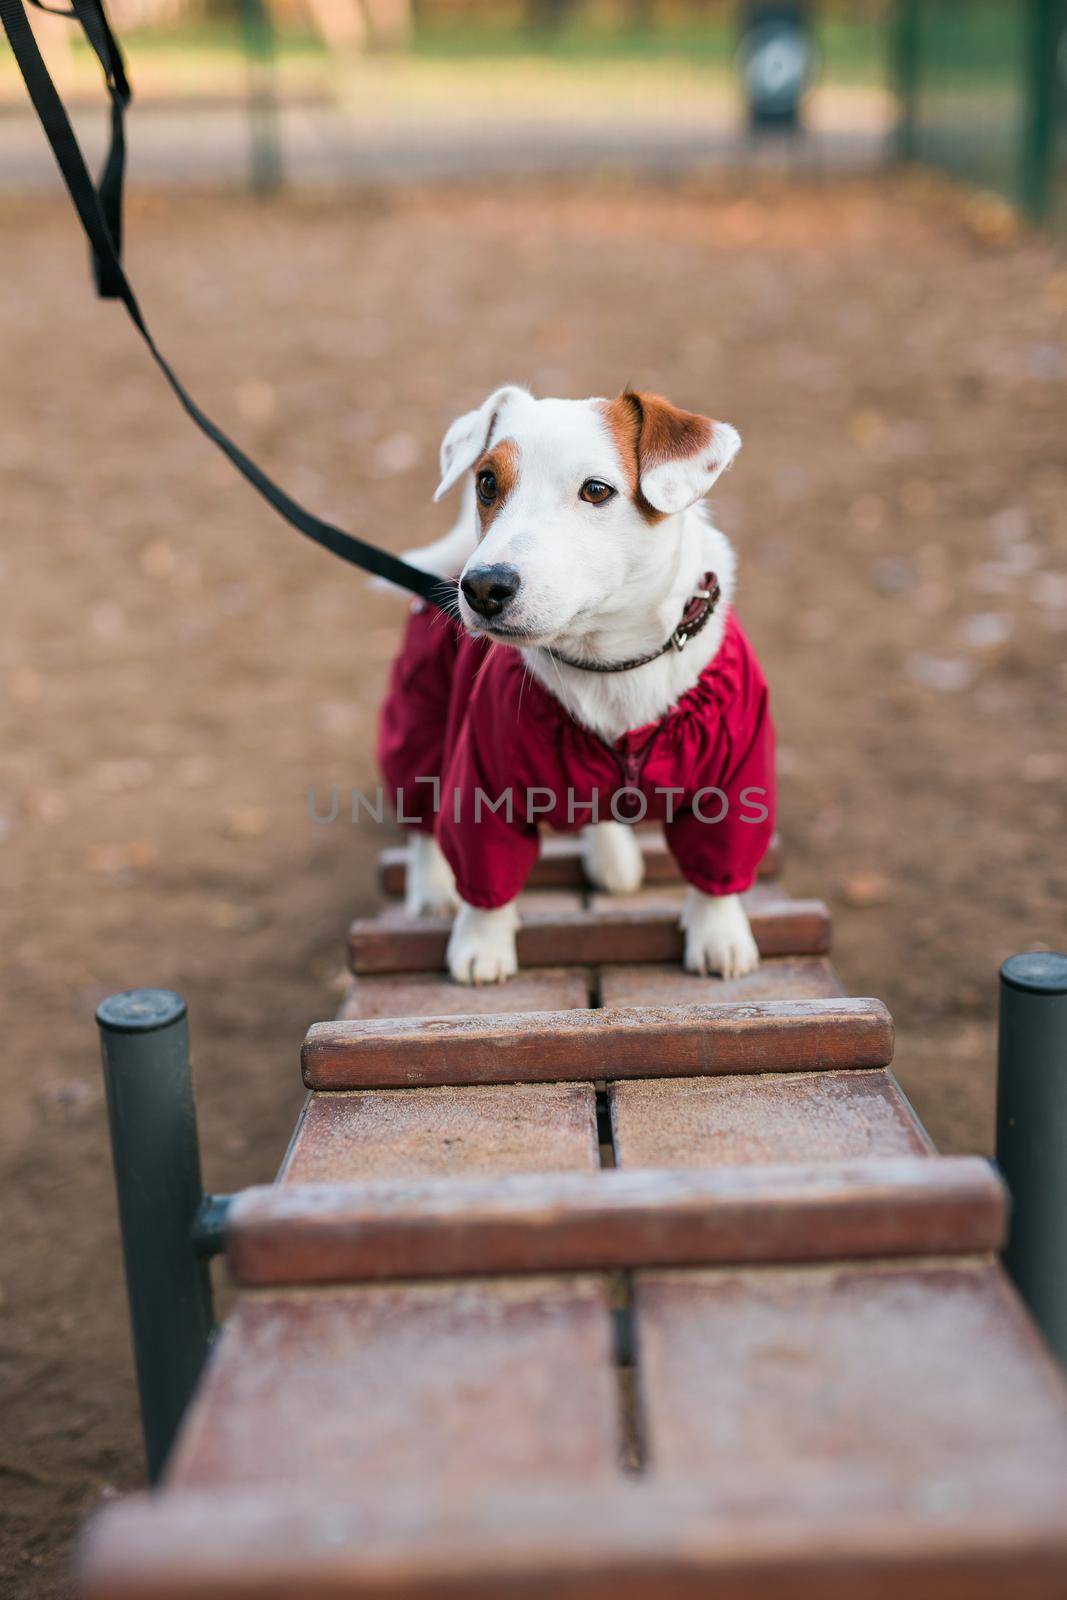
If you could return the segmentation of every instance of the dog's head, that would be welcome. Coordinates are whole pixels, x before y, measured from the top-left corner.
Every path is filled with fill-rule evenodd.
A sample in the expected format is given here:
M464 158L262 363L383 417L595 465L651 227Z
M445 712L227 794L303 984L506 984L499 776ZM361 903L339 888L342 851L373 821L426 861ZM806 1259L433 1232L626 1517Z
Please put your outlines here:
M467 629L519 645L546 644L573 639L630 606L672 571L680 550L677 515L700 501L740 448L740 437L731 426L676 408L658 396L627 391L612 400L536 400L524 389L508 385L452 424L442 444L439 498L468 471L473 470L480 538L460 577L460 612Z

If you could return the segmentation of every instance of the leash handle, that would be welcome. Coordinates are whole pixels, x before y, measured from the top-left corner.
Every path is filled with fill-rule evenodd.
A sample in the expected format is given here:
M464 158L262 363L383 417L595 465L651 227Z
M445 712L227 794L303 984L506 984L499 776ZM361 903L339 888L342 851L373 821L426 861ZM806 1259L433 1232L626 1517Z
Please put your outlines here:
M0 0L0 20L92 251L98 293L121 301L183 410L277 514L298 531L351 564L416 594L445 610L453 597L451 587L439 578L315 516L284 491L202 409L184 387L151 335L121 261L123 184L126 152L124 118L130 90L120 47L109 26L101 0L73 0L70 15L77 18L101 64L111 101L111 145L98 189L94 184L68 115L42 58L22 0Z

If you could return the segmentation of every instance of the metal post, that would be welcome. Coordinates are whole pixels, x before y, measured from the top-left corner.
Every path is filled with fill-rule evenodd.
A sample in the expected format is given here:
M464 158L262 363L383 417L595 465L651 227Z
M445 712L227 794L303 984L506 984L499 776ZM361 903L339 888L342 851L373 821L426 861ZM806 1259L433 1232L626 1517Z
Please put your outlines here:
M97 1010L128 1295L149 1479L156 1482L205 1358L214 1320L209 1269L194 1245L192 1233L202 1197L196 1116L192 1088L185 1001L171 990L145 989L110 996Z
M770 132L797 134L801 129L802 102L814 79L816 63L810 0L747 0L741 11L741 38L739 60L750 131L755 134Z
M1044 220L1050 207L1055 156L1056 101L1060 51L1063 46L1065 19L1063 0L1030 0L1028 11L1028 45L1026 65L1025 110L1021 150L1020 188L1024 207L1035 220Z
M890 21L890 77L898 101L898 118L895 134L896 156L900 162L910 162L916 159L918 151L918 94L920 63L920 0L897 0Z
M1010 1236L1003 1260L1060 1361L1067 1367L1067 954L1032 953L1014 956L1001 967L997 1136L997 1158L1013 1200Z
M267 0L239 0L245 48L248 61L248 97L251 143L250 183L253 193L263 196L275 192L282 183L282 164L277 87L275 32Z

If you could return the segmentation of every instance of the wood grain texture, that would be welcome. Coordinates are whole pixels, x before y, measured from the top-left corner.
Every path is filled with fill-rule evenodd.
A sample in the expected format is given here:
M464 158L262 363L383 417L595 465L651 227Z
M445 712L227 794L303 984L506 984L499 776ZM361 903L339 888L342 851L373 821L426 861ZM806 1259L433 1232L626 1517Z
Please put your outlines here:
M592 888L582 871L581 842L579 835L560 835L544 834L541 840L540 854L527 882L527 888ZM651 884L682 881L677 864L667 848L661 830L639 828L635 831L641 843L645 864L645 882ZM406 846L400 845L383 850L378 856L378 882L381 893L389 898L402 897L406 888ZM759 869L759 878L764 881L776 878L780 874L782 854L780 837L776 833Z
M522 890L516 901L516 907L522 917L569 917L582 911L586 907L587 896L578 890L542 888ZM374 919L380 926L404 928L423 919L410 917L402 903L385 902Z
M312 1024L301 1051L304 1082L313 1089L395 1087L452 1083L580 1080L884 1066L893 1058L893 1023L883 1003L869 998L672 1007L645 1007L432 1018L385 1018Z
M612 1084L608 1090L616 1165L665 1169L801 1163L930 1154L934 1148L888 1070L873 1070L634 1080Z
M644 911L651 915L669 914L680 915L688 897L688 887L681 882L646 885L632 893L609 893L602 891L591 891L584 900L588 910L601 914L616 911L637 912ZM778 883L759 881L739 897L750 917L764 907L776 907L791 901Z
M769 958L762 961L755 972L738 979L726 980L716 977L705 977L685 972L679 963L607 966L600 972L600 1000L605 1007L648 1005L656 1006L843 997L845 990L829 961L823 956Z
M555 915L535 910L526 913L517 938L520 967L682 961L683 938L673 906L654 911L638 908L609 909L597 912L587 910ZM349 962L356 974L443 970L450 923L447 919L408 919L397 913L395 917L355 921L349 931ZM830 946L830 913L820 900L786 900L768 903L761 900L751 913L752 929L762 956L826 954Z
M442 973L424 973L353 978L337 1014L339 1019L434 1016L480 1013L499 1013L502 1007L522 1012L584 1008L590 999L590 974L587 968L543 968L520 972L504 986L461 986Z
M509 1476L531 1481L577 1482L616 1474L618 1449L607 1293L602 1280L530 1278L489 1283L376 1285L345 1290L258 1294L241 1298L220 1334L166 1470L166 1486L285 1485L306 1491L358 1493L369 1485L402 1487L463 1481L471 1490Z
M595 1097L591 1083L553 1083L368 1090L328 1094L311 1094L278 1180L284 1183L331 1182L435 1176L598 1170L599 1162Z
M358 1494L190 1491L129 1498L98 1513L79 1552L79 1600L388 1600L686 1600L1060 1600L1067 1590L1067 1519L1062 1482L1036 1482L1031 1503L975 1508L929 1492L903 1509L841 1518L831 1511L791 1515L731 1494L720 1504L720 1489L656 1474L651 1479L559 1486L496 1483L472 1495L461 1483L451 1491L413 1485L382 1496L368 1483Z
M994 1250L1002 1242L1005 1211L1003 1189L988 1163L976 1157L916 1157L778 1167L727 1167L705 1172L603 1171L591 1176L565 1173L356 1185L293 1185L245 1190L234 1199L227 1226L227 1254L232 1274L244 1286L356 1282L387 1278L594 1270L659 1265L790 1261Z
M781 1271L640 1274L635 1283L637 1337L641 1353L641 1397L649 1454L659 1470L713 1483L725 1514L757 1502L763 1511L836 1519L918 1513L934 1525L942 1516L962 1515L976 1539L987 1516L1025 1519L1037 1507L1067 1509L1067 1391L1000 1268L992 1262L948 1260L909 1263L845 1264Z

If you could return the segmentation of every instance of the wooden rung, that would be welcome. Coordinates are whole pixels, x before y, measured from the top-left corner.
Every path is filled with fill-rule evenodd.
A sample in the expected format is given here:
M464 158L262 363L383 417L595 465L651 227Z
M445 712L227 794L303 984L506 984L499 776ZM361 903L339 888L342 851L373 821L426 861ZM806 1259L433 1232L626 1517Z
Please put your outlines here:
M246 1286L333 1284L386 1279L580 1271L638 1267L810 1261L994 1251L1003 1240L1005 1214L1004 1189L987 1161L966 1156L901 1158L782 1167L738 1167L702 1172L610 1170L591 1175L579 1173L527 1174L501 1179L462 1179L252 1188L236 1196L227 1225L227 1251L234 1278Z
M540 854L528 879L527 888L592 888L582 871L581 842L579 835L549 835L542 837ZM652 884L681 881L677 863L667 848L661 831L637 829L645 860L645 883ZM378 855L378 879L381 892L387 897L402 897L406 888L407 848L403 845L386 848ZM776 832L759 868L759 879L764 880L776 879L781 869L781 838Z
M474 1083L572 1081L736 1073L802 1071L886 1066L893 1058L893 1021L882 1001L844 998L661 1008L645 1007L420 1018L377 1018L316 1023L308 1031L301 1053L304 1082L311 1088L326 1090Z
M530 911L518 931L518 958L521 967L682 961L683 936L674 907L589 910L559 915ZM349 932L349 960L356 974L437 970L444 968L450 924L449 919L423 918L400 920L371 919L354 921ZM752 929L762 956L826 954L830 946L830 914L824 903L816 900L783 900L775 904L758 903L749 912Z
M708 1600L709 1596L739 1600L899 1600L903 1594L919 1600L1061 1600L1067 1588L1067 1499L1061 1483L1022 1461L1005 1496L983 1483L974 1496L964 1462L963 1495L954 1497L919 1471L913 1505L818 1506L800 1515L787 1503L731 1493L734 1463L724 1468L712 1489L704 1481L620 1476L611 1484L563 1484L550 1488L500 1479L473 1495L462 1479L445 1490L384 1494L367 1485L359 1495L266 1490L253 1494L201 1489L130 1497L99 1510L78 1553L78 1600L384 1600L497 1600L515 1594L526 1600ZM986 1428L968 1430L969 1460L976 1465L1018 1433L999 1428L1004 1408L988 1409ZM1053 1461L1064 1474L1063 1443ZM803 1457L794 1476L806 1477Z

